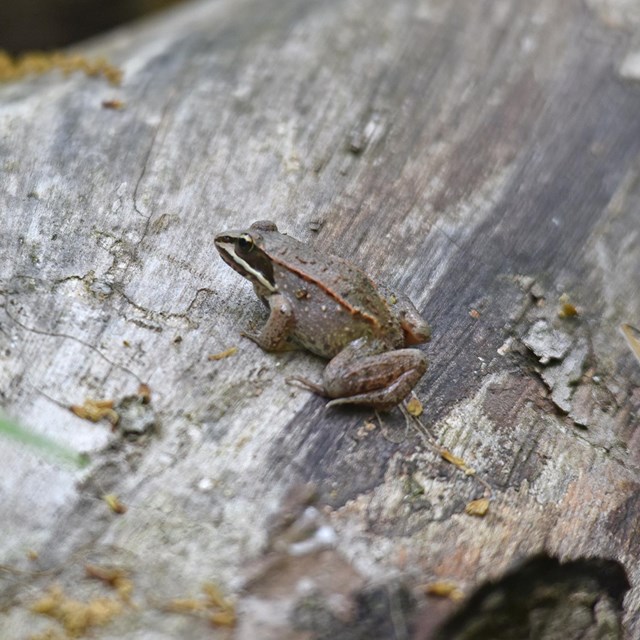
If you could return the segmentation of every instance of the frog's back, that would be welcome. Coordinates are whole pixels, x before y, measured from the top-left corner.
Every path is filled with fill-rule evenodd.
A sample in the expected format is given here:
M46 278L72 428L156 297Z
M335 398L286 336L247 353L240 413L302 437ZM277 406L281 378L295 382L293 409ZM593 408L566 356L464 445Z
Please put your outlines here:
M323 357L333 357L349 343L359 337L370 336L380 339L391 347L402 346L402 332L398 320L390 311L387 303L372 281L360 269L338 257L321 253L301 243L287 243L286 247L273 254L279 290L287 299L293 308L295 323L293 334L294 340L303 347Z

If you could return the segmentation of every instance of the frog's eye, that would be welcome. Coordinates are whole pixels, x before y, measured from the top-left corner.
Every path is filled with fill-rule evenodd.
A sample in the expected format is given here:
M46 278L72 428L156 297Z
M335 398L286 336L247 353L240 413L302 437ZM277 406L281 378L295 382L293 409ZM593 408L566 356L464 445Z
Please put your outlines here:
M248 234L244 234L239 236L236 242L239 249L244 252L248 252L252 250L254 246L254 241L252 237Z

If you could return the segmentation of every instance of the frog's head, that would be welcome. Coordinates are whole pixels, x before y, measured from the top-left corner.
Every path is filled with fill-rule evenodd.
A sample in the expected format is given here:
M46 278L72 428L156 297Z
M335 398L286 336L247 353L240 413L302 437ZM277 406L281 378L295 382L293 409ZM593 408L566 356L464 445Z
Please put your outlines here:
M228 231L218 234L215 238L214 243L223 260L230 266L244 277L251 281L264 296L276 291L272 261L265 249L265 235L271 232L277 232L277 226L272 221L260 221L252 224L248 230L236 231Z

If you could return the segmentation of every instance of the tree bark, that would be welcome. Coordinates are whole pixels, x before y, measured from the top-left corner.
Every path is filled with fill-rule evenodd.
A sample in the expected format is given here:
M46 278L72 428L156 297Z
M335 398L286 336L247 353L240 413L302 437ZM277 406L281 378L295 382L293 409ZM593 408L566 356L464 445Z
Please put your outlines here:
M536 554L583 563L596 583L608 559L632 583L620 612L624 577L610 589L611 637L640 637L639 447L640 369L632 328L640 326L640 13L632 3L611 1L351 0L316 3L299 0L221 0L195 3L81 46L84 56L105 55L125 73L121 87L81 75L50 74L1 86L0 151L2 162L0 265L0 398L6 414L24 428L91 456L87 469L65 466L27 445L3 440L0 484L2 636L15 638L63 625L29 609L56 582L66 597L91 605L104 594L122 605L93 638L227 637L221 616L236 607L235 638L428 637L463 605L424 594L445 581L465 595ZM284 232L357 263L374 278L406 291L432 325L428 372L415 391L425 407L421 420L443 447L476 471L475 477L443 459L397 410L377 420L367 411L325 409L325 400L284 383L293 374L320 379L323 362L305 353L266 354L239 333L264 321L264 312L248 284L219 259L212 242L216 232L272 218ZM113 577L96 582L86 576L85 564L116 567L133 584L132 607ZM68 410L88 398L115 401L95 425ZM489 495L479 477L491 486L489 511L483 518L466 514L465 505ZM220 587L225 600L199 593L207 581Z

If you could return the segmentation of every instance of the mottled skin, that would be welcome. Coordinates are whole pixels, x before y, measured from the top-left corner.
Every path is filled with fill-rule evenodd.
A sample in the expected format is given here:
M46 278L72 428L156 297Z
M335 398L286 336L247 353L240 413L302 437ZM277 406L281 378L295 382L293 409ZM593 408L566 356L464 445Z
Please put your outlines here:
M258 221L245 231L230 231L216 235L215 244L225 262L253 283L256 294L270 310L269 318L259 334L244 334L268 352L302 347L320 356L331 359L323 372L323 385L318 385L303 379L296 379L315 392L333 399L329 404L361 404L384 410L393 407L405 398L427 369L427 359L420 351L403 347L428 341L430 329L408 298L377 287L361 270L342 259L319 251L280 232L272 221Z

